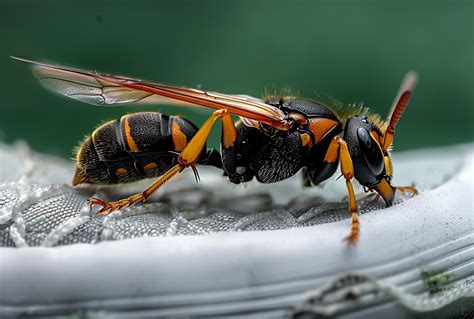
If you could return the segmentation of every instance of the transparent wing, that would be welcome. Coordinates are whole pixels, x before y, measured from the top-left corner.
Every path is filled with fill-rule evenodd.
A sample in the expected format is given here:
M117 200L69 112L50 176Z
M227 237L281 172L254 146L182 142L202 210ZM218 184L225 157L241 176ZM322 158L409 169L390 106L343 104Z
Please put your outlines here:
M17 60L32 64L34 74L45 87L62 95L90 104L98 106L107 106L121 104L146 103L181 105L196 105L219 109L227 109L233 114L267 124L279 129L286 130L291 126L291 122L286 119L284 113L276 107L266 104L262 100L244 95L229 95L175 86L119 76L115 76L52 65L16 57L11 57Z

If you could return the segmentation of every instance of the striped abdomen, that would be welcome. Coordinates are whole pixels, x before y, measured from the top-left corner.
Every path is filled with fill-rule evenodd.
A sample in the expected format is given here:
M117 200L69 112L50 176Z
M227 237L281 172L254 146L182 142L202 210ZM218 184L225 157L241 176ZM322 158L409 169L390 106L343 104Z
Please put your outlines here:
M177 153L181 152L197 131L196 126L187 120L176 116L167 116L157 112L141 112L123 116L120 120L109 121L96 129L89 138L85 140L77 151L76 160L76 171L73 181L73 185L84 183L99 184L111 184L133 182L144 178L160 176L177 163Z

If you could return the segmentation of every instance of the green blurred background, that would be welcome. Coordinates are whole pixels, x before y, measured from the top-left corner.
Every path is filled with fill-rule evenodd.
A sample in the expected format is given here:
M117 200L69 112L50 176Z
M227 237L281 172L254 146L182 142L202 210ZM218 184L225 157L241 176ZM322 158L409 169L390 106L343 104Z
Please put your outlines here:
M26 140L34 149L69 157L74 146L99 123L137 110L160 110L169 114L181 113L200 125L210 111L198 112L161 106L98 108L51 94L42 88L32 76L28 66L10 59L9 54L81 68L206 89L226 93L241 93L260 96L264 90L288 86L309 97L316 92L328 95L347 103L361 101L385 117L404 74L407 70L416 70L421 78L411 104L398 127L394 143L397 150L410 149L473 141L474 97L474 70L473 1L170 1L4 1L0 2L0 23L1 29L0 61L2 97L0 123L0 141ZM218 146L219 129L214 130L211 145Z

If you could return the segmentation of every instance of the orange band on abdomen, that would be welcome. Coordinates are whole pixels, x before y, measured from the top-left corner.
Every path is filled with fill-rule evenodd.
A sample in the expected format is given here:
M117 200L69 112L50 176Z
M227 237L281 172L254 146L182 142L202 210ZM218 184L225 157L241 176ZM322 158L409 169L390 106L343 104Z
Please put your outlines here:
M188 144L187 137L183 132L176 118L175 119L172 123L172 128L171 133L172 131L172 137L175 149L173 149L177 152L180 152L184 150L184 149L187 145Z
M133 152L139 152L138 146L136 144L131 134L131 129L128 120L128 115L126 115L122 117L121 121L124 121L124 126L123 126L125 131L126 141L130 151Z

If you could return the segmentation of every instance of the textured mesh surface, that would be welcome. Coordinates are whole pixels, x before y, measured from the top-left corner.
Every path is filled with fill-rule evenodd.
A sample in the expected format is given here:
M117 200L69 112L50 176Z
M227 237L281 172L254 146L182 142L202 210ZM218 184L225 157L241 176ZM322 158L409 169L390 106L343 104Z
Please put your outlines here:
M145 236L195 235L224 231L269 230L296 227L301 227L337 221L347 218L347 203L323 203L319 197L302 198L295 200L285 206L278 206L260 210L252 213L239 209L222 206L207 206L183 202L179 205L164 202L158 202L140 205L106 216L95 215L86 204L88 196L80 193L66 185L50 185L46 186L34 184L28 186L15 184L3 184L0 188L2 220L0 227L0 245L5 246L42 245L46 246L65 245L76 243L94 243L105 240L115 240ZM384 207L381 203L374 203L368 199L360 202L361 213ZM255 207L271 205L271 199L264 194L254 196L253 200ZM202 193L202 199L206 199L206 193L197 188L187 191L196 194ZM249 197L243 196L235 199L245 201Z
M338 183L340 188L323 189L319 188L305 189L301 186L300 176L296 176L288 181L271 185L252 183L246 186L232 186L218 170L201 168L200 172L203 182L197 186L190 173L177 179L176 183L169 183L153 202L125 209L106 216L95 215L86 204L87 198L93 195L94 190L72 188L66 184L58 184L54 182L70 180L71 168L70 164L51 158L32 154L22 145L3 151L3 162L14 167L1 173L5 179L16 179L16 182L5 182L0 185L0 246L46 246L67 245L75 243L94 243L106 240L115 240L145 236L197 235L223 231L239 231L268 230L308 226L348 219L343 183ZM359 200L360 214L385 207L381 201L376 203L371 199ZM112 199L125 196L145 186L134 186L131 190L119 192ZM103 198L115 193L108 191L94 195ZM36 173L40 167L41 175Z

